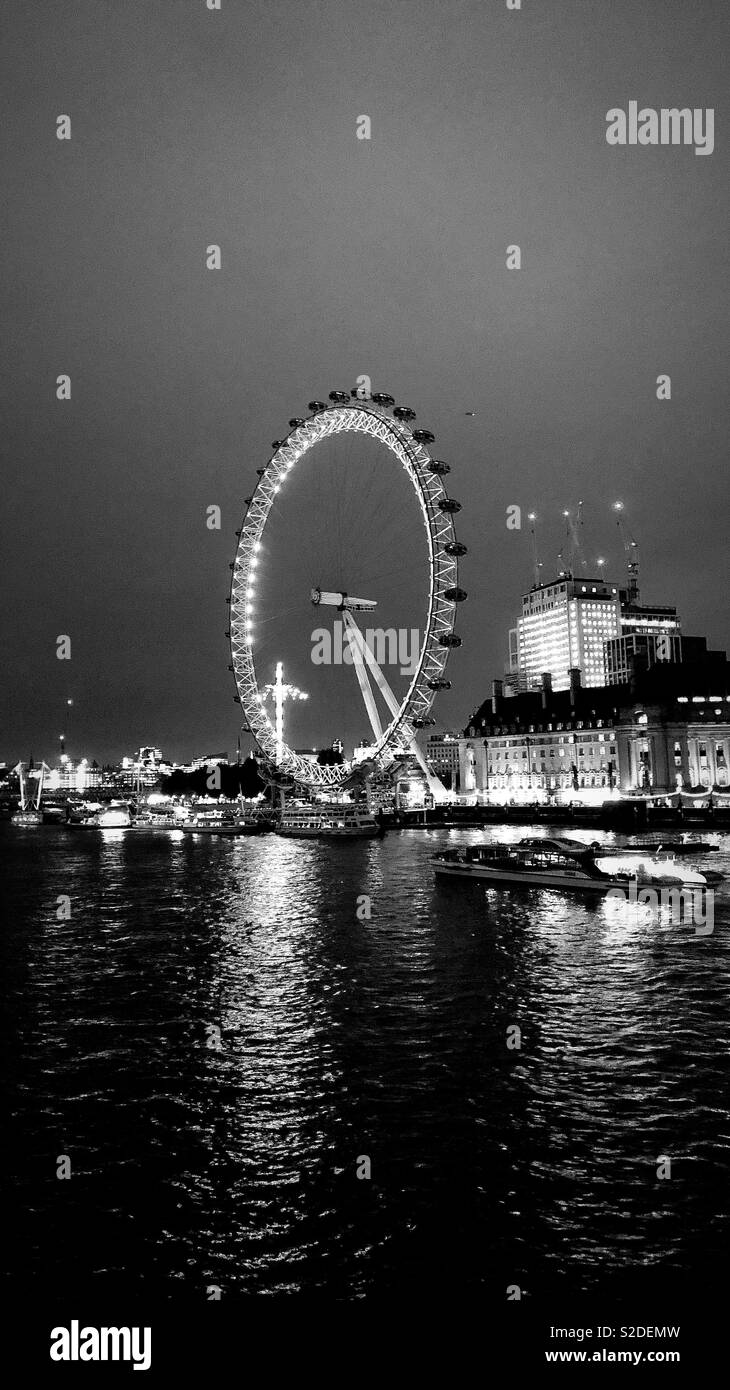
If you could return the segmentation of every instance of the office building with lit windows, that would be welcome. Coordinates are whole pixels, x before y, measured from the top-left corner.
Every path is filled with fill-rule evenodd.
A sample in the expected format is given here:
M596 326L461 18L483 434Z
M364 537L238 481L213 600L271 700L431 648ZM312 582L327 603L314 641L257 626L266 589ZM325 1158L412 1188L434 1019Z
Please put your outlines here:
M665 636L671 638L679 636L681 632L681 623L675 606L643 605L633 600L627 591L621 590L621 629L622 635L652 636L657 637Z
M544 673L550 673L553 690L569 689L569 670L579 670L583 687L616 684L627 678L634 656L644 656L647 663L682 660L681 623L674 606L640 604L636 587L626 589L600 579L577 578L565 573L551 583L536 586L522 598L522 614L509 636L509 662L505 673L508 685L519 692L539 688ZM687 639L690 643L702 640Z
M522 600L522 613L515 628L510 631L509 660L507 678L511 686L523 691L539 687L544 673L550 674L554 691L569 689L571 670L579 670L584 687L605 685L604 644L622 633L621 597L618 585L595 579L561 576L551 583L535 586Z
M628 682L637 671L646 670L660 662L679 663L705 663L716 658L721 658L722 654L708 651L706 638L683 635L678 632L657 634L640 631L632 631L605 643L605 684L616 685Z

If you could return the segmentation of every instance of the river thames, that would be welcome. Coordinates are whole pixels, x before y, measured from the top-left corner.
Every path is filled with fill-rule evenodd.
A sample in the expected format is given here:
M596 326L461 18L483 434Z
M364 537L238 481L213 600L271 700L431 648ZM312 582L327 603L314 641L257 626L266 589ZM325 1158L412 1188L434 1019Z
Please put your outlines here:
M730 901L725 884L716 896L714 931L702 936L632 905L578 900L556 891L518 891L435 880L429 859L438 847L476 841L485 831L412 830L346 844L52 828L26 831L0 826L4 1029L11 1111L4 1142L18 1215L4 1244L5 1277L59 1286L133 1287L158 1297L296 1293L348 1299L443 1290L520 1290L535 1303L559 1289L566 1295L619 1289L636 1274L691 1281L719 1267L728 1244ZM720 852L700 861L730 873L730 838L722 838ZM487 838L516 838L534 832L529 826L487 830Z

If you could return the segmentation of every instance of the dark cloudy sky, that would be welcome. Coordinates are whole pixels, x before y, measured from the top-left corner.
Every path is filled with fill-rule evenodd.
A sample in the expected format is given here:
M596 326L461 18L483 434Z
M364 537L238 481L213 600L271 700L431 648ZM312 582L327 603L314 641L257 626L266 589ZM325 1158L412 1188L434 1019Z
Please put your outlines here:
M584 499L589 549L622 568L610 503L621 496L641 546L643 595L679 606L687 630L727 646L727 149L724 64L730 19L726 0L529 0L516 13L501 0L223 0L220 14L194 0L17 0L5 9L2 140L5 183L3 326L3 654L0 758L53 754L66 697L74 698L70 751L106 759L154 741L175 757L235 746L237 720L226 645L228 570L246 495L290 416L361 374L415 408L453 468L449 489L464 504L458 531L471 548L461 574L470 597L460 616L465 642L449 668L455 688L435 708L441 724L463 724L504 662L507 632L531 575L529 537L504 526L510 503L540 513L546 576L561 544L561 509ZM716 152L697 158L691 148L613 148L605 143L605 112L635 99L643 106L714 107ZM55 401L55 379L63 371L72 377L72 402ZM211 242L222 246L223 269L206 271L204 251ZM72 636L72 662L55 660L58 633ZM672 402L656 401L656 377L671 374ZM205 508L222 507L223 531L206 530ZM55 139L58 114L72 116L72 141ZM505 269L506 246L522 247L522 271ZM372 140L355 139L359 114L372 118Z

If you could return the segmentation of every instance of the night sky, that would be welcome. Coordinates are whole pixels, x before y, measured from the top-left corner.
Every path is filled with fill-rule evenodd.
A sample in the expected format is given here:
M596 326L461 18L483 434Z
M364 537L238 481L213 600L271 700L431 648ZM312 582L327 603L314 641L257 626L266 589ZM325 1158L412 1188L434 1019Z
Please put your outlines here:
M453 690L435 704L438 727L462 727L506 661L507 633L531 580L530 534L506 529L507 506L538 512L544 578L553 573L563 537L562 509L584 501L588 556L605 555L609 579L625 572L611 504L619 496L640 546L642 598L677 605L686 630L726 647L728 184L725 95L730 13L726 0L530 0L514 13L500 0L223 1L220 13L195 0L18 0L6 10L2 134L5 181L3 331L3 657L1 758L56 757L66 698L74 699L68 751L106 761L152 742L173 758L235 748L238 718L226 639L229 572L246 497L291 416L362 374L412 408L453 468L448 490L464 504L457 530L471 550L460 571L469 599L459 614L465 644L449 664ZM615 148L606 143L606 111L634 99L642 106L715 108L715 151L699 158L690 146ZM56 660L56 635L72 636L72 661ZM205 247L221 245L222 270L206 270ZM656 378L671 375L672 400L656 400ZM56 377L71 376L72 400L56 400ZM506 270L506 247L522 248L522 270ZM71 116L72 140L56 139L56 117ZM209 505L222 508L221 532L205 528ZM360 114L372 118L372 139L355 137Z

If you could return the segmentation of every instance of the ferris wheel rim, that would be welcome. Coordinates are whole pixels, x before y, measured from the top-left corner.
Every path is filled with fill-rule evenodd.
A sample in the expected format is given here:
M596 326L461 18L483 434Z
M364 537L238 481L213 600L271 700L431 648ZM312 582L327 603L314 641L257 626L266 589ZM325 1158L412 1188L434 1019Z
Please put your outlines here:
M428 431L412 431L407 422L371 398L348 400L344 392L335 392L331 405L313 401L309 418L297 418L285 439L275 442L274 451L260 474L239 531L230 589L230 647L239 701L249 728L264 756L276 765L278 772L308 787L335 790L342 788L358 768L354 760L329 767L312 762L285 745L277 763L275 731L264 707L255 667L252 610L260 546L272 506L289 471L323 439L347 433L364 433L382 442L406 471L420 506L428 541L428 599L426 623L416 671L396 713L370 751L368 760L381 767L390 765L424 725L448 663L449 647L461 640L455 638L456 602L445 593L462 594L458 587L458 557L447 552L448 545L457 546L452 513L460 506L447 496L441 477L449 469L432 459L426 444L434 439ZM392 405L391 397L381 398Z

